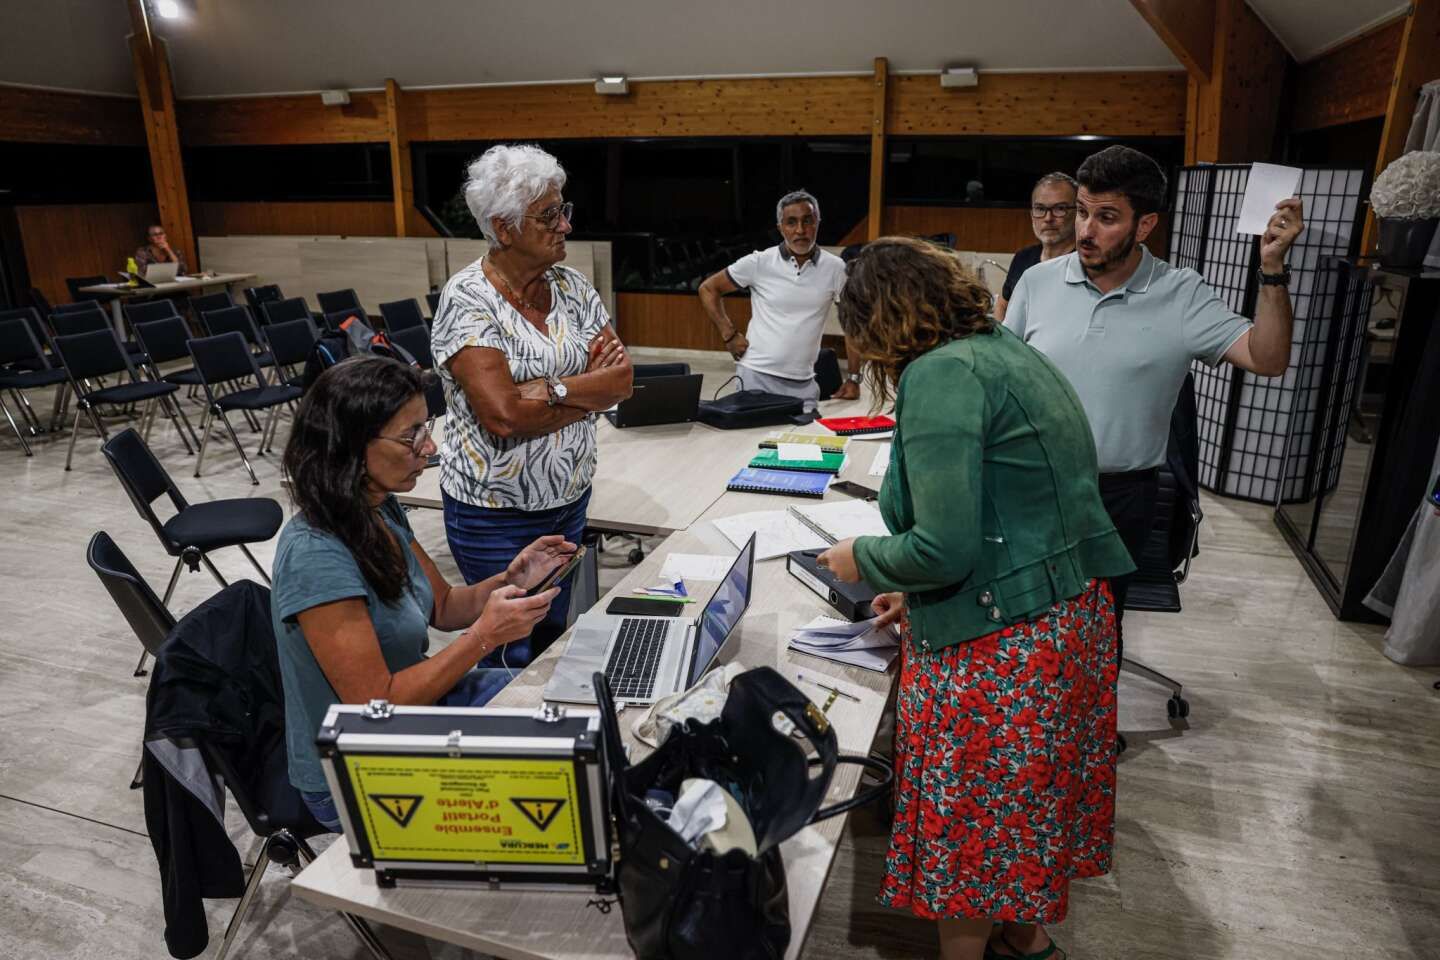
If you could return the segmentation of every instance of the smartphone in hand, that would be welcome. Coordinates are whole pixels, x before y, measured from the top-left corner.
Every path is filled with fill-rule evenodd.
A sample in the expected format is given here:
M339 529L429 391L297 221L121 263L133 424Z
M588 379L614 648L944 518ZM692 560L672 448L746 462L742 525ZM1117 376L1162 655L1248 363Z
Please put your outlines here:
M577 570L588 549L581 544L565 563L551 571L542 581L526 591L525 597L533 597L551 588L561 584Z

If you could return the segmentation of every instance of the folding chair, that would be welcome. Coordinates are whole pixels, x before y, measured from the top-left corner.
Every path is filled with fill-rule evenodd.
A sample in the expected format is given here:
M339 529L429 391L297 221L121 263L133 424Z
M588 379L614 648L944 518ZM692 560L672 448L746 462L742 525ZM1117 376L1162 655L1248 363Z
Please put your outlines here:
M126 322L133 328L137 323L163 319L169 317L180 317L173 302L167 299L153 299L125 303L122 307Z
M242 336L254 355L258 364L263 367L273 365L273 359L265 348L251 313L246 306L236 306L206 313L201 320L207 336L216 336L229 332L237 332Z
M88 301L102 302L109 299L108 295L101 293L82 293L81 289L85 287L94 286L110 282L109 278L103 275L97 275L75 278L66 278L65 283L73 301Z
M85 301L80 303L60 305L50 317L51 332L56 336L68 336L101 330L114 331L114 326L111 316L95 301ZM124 340L121 345L134 363L144 363L144 351L138 344L130 340Z
M276 301L285 299L281 289L278 285L271 284L246 288L242 291L246 302L257 316L261 315L262 305L267 302Z
M303 318L311 318L312 314L303 298L297 297L283 300L269 301L262 304L261 309L263 324L267 325Z
M378 305L387 331L392 334L396 331L412 327L425 327L425 321L420 309L419 305L414 298L382 303Z
M201 430L202 441L194 476L199 477L215 418L220 420L239 454L254 485L258 485L258 479L226 414L230 409L254 412L269 409L270 415L262 431L256 455L262 455L271 446L280 406L303 396L300 388L286 384L269 385L240 332L232 331L214 336L189 340L188 347L200 375L207 400L207 407ZM256 385L222 394L217 390L221 384L233 381L237 384L252 376Z
M190 335L188 327L180 317L172 315L161 319L135 324L134 330L148 360L147 368L152 379L189 388L198 388L201 384L200 376L193 366L165 373L160 370L159 364L189 359L188 342ZM198 450L200 441L182 407L178 411Z
M438 311L438 307L441 297L441 292L433 292L426 295L427 304L430 310L432 323L435 316Z
M406 327L389 334L391 342L401 347L411 354L422 369L434 370L434 362L430 344L430 331L425 325L417 327ZM428 414L431 418L446 415L447 406L441 381L436 377L427 387L425 391Z
M266 326L262 332L274 360L277 379L284 376L284 382L303 389L304 368L318 338L314 323L308 317Z
M359 311L363 316L365 311L360 302L356 293L353 289L346 289L336 291L316 293L321 312L327 314L342 311Z
M65 371L51 366L29 322L21 316L0 320L0 391L8 391L17 404L29 435L36 436L45 432L24 393L27 389L57 386L56 408L51 427L59 414L61 391L67 379ZM0 398L0 407L27 457L33 456L33 452L6 404Z
M217 292L193 297L189 303L195 317L203 317L204 313L236 306L229 290L222 290Z
M323 320L325 331L330 332L335 332L340 330L344 322L352 318L357 319L368 325L368 318L363 312L352 309L345 309L324 314Z
M54 348L65 369L72 389L77 399L77 407L66 458L65 470L70 471L81 412L85 412L102 443L109 437L96 409L101 404L120 405L143 403L141 422L145 435L149 433L157 408L165 408L188 452L193 452L178 419L179 408L173 397L178 388L172 383L142 381L113 331L107 329L54 338ZM121 380L112 386L90 387L91 381L110 375L120 376ZM166 407L166 400L174 406Z

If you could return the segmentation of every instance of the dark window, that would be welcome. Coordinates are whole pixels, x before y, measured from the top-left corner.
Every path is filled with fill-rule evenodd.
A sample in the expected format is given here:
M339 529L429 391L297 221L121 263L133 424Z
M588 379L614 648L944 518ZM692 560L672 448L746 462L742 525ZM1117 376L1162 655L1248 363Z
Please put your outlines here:
M155 199L154 184L147 148L143 146L107 146L68 144L2 143L0 147L0 202L12 204L57 204L147 202Z
M189 196L194 201L275 201L390 200L393 195L388 144L349 144L188 147L182 151Z
M1346 168L1373 169L1383 131L1384 117L1376 117L1368 119L1289 135L1287 142L1286 161L1295 165Z
M950 138L893 138L888 141L885 191L887 204L926 206L1011 206L1028 204L1034 183L1045 174L1057 171L1073 175L1086 157L1116 142L1134 147L1154 157L1171 178L1183 160L1182 138Z

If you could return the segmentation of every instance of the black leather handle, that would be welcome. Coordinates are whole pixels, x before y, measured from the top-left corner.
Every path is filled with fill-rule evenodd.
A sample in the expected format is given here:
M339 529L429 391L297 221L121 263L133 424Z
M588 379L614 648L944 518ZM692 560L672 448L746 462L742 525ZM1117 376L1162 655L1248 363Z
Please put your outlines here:
M883 775L883 780L853 797L817 811L809 822L814 824L879 800L889 793L893 784L894 774L893 767L888 763L875 757L840 754L836 759L836 763L856 764ZM822 762L817 758L810 760L810 765L814 766Z

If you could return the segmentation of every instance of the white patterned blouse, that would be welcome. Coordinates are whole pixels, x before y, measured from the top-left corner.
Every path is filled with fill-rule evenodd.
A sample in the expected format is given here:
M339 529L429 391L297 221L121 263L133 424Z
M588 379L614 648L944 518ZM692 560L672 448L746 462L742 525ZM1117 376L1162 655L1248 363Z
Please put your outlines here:
M485 277L481 258L453 275L443 289L432 332L432 351L443 385L448 410L447 425L441 447L441 487L451 498L478 507L542 510L568 505L581 497L590 485L597 464L594 414L544 436L505 439L488 432L476 419L464 391L447 366L449 361L466 346L495 348L505 356L515 384L549 375L561 378L584 373L588 362L588 346L611 320L595 288L581 272L558 264L548 271L553 306L547 318L548 336L523 317Z

